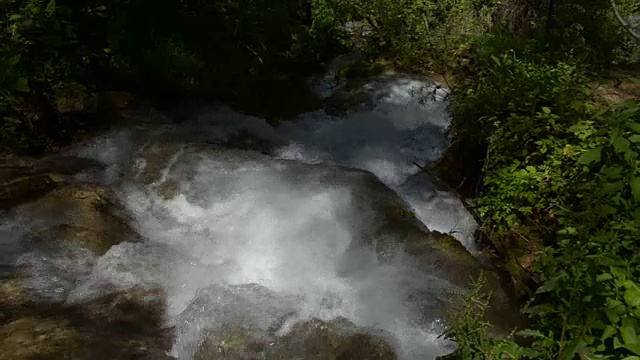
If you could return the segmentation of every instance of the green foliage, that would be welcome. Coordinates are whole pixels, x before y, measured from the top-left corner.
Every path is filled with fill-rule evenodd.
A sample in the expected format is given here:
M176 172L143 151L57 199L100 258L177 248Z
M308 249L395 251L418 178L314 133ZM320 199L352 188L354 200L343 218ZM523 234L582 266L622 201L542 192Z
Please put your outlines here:
M32 148L57 139L75 125L56 110L57 95L70 83L83 85L93 92L112 89L130 89L150 97L189 92L214 97L258 114L278 116L279 109L310 104L300 96L303 77L318 69L321 62L344 49L347 44L335 13L325 0L180 1L122 0L89 1L53 0L2 0L0 4L0 107L1 146Z
M454 312L447 323L447 329L442 336L457 342L458 346L457 350L449 355L439 358L441 360L465 360L476 359L491 360L524 359L536 352L518 345L513 340L513 334L505 339L500 340L487 336L491 325L482 320L488 306L489 295L483 293L484 278L480 277L473 282L473 291L465 297L463 308Z
M533 269L543 280L526 309L532 321L532 329L521 334L533 339L527 359L632 359L640 354L640 306L638 245L640 212L640 107L636 102L622 103L601 109L590 103L589 78L572 63L544 61L525 52L511 51L502 55L493 54L479 59L474 66L474 77L455 90L454 118L456 135L471 141L485 141L488 149L483 171L484 181L483 194L476 200L486 221L485 227L497 243L514 227L535 228L534 234L543 234L547 247ZM453 337L471 351L468 358L492 358L481 355L497 346L475 339L479 336L460 332ZM466 336L481 347L476 349L466 344Z
M534 299L529 310L538 323L550 332L563 335L555 348L559 354L575 352L601 358L623 358L640 355L640 340L634 335L640 331L640 295L638 279L640 279L640 261L637 256L640 227L636 224L640 217L640 162L638 158L640 147L640 108L637 103L621 103L595 113L591 119L592 129L585 133L583 129L574 129L582 139L582 152L576 160L562 165L576 168L576 175L571 181L573 195L576 199L570 211L560 213L560 225L556 244L548 250L537 266L539 270L547 275L547 281L538 289L539 294L551 294L551 301L540 302Z
M417 71L446 72L465 63L463 55L476 35L486 32L490 25L490 14L494 3L471 0L456 1L452 0L438 1L392 0L357 1L331 0L336 13L344 14L342 20L365 24L370 30L368 46L365 50L373 57L381 56L393 59L400 67Z
M549 27L549 37L546 44L552 56L556 59L565 59L570 58L574 61L593 68L601 67L614 62L621 62L632 59L636 47L629 43L627 35L614 18L612 10L608 1L592 0L554 0L555 7ZM623 15L628 15L632 10L634 1L624 0L615 1L620 4Z

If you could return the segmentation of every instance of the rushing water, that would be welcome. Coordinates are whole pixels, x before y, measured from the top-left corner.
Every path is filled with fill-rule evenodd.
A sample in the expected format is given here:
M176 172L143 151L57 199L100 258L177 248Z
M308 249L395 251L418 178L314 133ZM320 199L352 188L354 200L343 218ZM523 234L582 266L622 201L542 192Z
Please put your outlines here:
M386 330L392 336L401 360L430 359L450 351L452 345L438 337L442 330L439 320L428 316L407 298L416 291L428 289L435 293L449 283L407 265L400 260L381 263L370 246L353 246L376 218L353 201L349 168L368 170L401 195L412 206L420 220L431 229L451 233L470 249L474 222L455 197L432 186L428 177L413 164L438 158L444 146L447 121L445 93L420 80L400 77L367 85L371 96L363 108L345 118L331 117L321 111L304 114L273 129L261 120L221 108L200 113L196 118L174 129L172 124L114 131L75 153L103 161L111 167L95 178L116 188L134 217L138 232L149 241L116 245L98 259L77 255L73 264L55 261L35 272L43 279L58 273L57 279L74 278L67 282L41 280L41 293L58 293L68 302L79 301L116 287L139 285L162 285L169 295L169 323L176 326L177 338L172 355L189 360L204 329L237 322L267 332L277 323L280 333L297 321L317 317L328 320L342 315L358 325ZM274 155L269 156L233 151L197 151L189 143L220 142L244 130L268 143ZM164 130L176 136L166 138L167 155L162 157L160 177L145 187L131 180L153 165L141 156ZM167 201L153 189L169 179L176 184L178 195ZM24 256L21 262L35 264L37 253ZM344 170L328 165L341 165Z

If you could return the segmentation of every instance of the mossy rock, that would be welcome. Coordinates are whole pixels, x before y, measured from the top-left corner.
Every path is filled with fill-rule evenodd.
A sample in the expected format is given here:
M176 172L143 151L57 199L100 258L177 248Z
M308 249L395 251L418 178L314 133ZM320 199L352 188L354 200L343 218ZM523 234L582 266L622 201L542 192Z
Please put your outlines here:
M79 335L68 321L49 318L50 319L34 318L30 317L13 321L0 328L0 359L12 360L51 359L68 359L77 358L81 356L79 349L80 339Z

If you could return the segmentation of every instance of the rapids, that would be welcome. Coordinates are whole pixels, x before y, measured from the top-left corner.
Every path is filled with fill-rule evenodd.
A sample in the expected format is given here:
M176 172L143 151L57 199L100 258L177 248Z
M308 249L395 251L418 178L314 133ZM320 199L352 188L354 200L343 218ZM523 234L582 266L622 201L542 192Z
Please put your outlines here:
M272 128L261 119L240 114L223 107L202 110L186 123L145 119L125 129L118 129L72 151L76 155L100 160L108 168L78 175L78 180L98 182L115 189L133 217L134 227L146 241L120 243L99 257L81 253L54 255L43 265L37 265L42 254L26 253L17 261L30 267L39 293L52 301L80 302L116 288L160 285L167 291L169 306L166 323L176 327L176 341L171 355L191 360L204 330L230 323L242 325L263 333L285 333L294 323L315 317L329 320L341 315L359 326L384 330L395 346L400 360L431 359L450 352L456 345L438 338L443 329L441 319L419 307L410 295L418 291L434 292L455 287L443 279L413 267L399 255L382 262L373 247L362 240L367 229L375 224L376 214L353 199L354 191L374 191L354 188L362 182L351 181L353 169L368 170L407 201L421 222L429 229L451 234L471 251L475 223L455 196L438 188L414 164L437 160L447 143L447 93L430 82L404 75L374 80L364 86L370 97L363 105L344 117L329 116L323 111L310 112ZM203 146L198 144L221 144L240 133L260 141L270 154ZM170 187L172 196L162 195ZM8 226L0 231L12 232Z

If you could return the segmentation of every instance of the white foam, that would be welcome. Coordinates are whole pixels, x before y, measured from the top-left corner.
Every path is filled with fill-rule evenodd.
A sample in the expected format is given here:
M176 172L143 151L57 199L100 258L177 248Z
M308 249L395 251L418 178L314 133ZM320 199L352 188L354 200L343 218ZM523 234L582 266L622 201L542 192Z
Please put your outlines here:
M318 167L294 167L284 160L206 152L195 155L187 147L169 156L159 179L178 182L178 195L168 201L159 197L151 187L142 187L125 182L120 189L121 197L134 215L139 232L149 242L139 244L125 243L113 247L88 270L83 268L64 291L69 302L85 299L105 291L137 285L162 286L169 295L169 321L178 328L174 355L189 360L206 328L247 315L260 330L268 319L295 311L294 321L316 317L328 320L342 315L357 324L386 330L397 339L399 359L432 359L451 350L451 344L437 337L443 329L436 318L407 298L421 291L426 305L438 306L433 298L452 285L409 267L401 256L386 263L379 262L373 248L362 244L363 230L373 225L373 215L354 204L349 185L327 182L326 168ZM368 170L402 195L429 228L445 232L459 230L453 235L470 247L470 235L475 228L471 217L453 195L435 189L426 178L420 181L414 176L420 170L413 165L437 158L446 142L444 135L448 122L442 91L423 81L401 77L368 84L372 99L358 111L343 119L330 116L321 111L304 114L294 121L272 128L261 119L221 109L203 114L193 121L172 129L175 138L185 142L222 141L245 130L273 145L275 157L314 164L327 163ZM124 173L134 175L145 163L136 163L137 154L154 135L154 131L135 130L110 133L77 153L104 161L110 166L106 178L96 179L112 184ZM435 94L435 101L423 101L413 95L424 91Z

